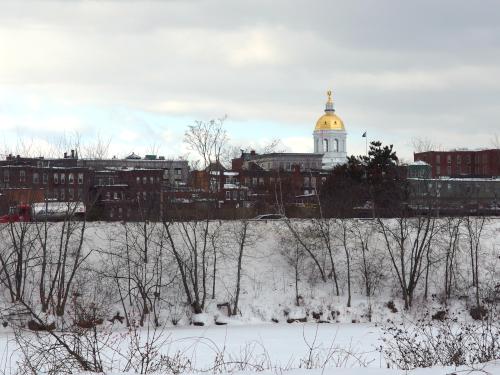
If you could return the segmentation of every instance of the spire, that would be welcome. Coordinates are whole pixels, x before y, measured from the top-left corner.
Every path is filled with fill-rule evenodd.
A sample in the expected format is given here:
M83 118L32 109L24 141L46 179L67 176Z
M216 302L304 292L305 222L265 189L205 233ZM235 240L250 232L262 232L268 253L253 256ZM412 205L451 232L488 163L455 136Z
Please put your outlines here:
M327 93L328 98L325 109L325 112L334 112L334 109L332 95L332 91L330 90L328 90Z

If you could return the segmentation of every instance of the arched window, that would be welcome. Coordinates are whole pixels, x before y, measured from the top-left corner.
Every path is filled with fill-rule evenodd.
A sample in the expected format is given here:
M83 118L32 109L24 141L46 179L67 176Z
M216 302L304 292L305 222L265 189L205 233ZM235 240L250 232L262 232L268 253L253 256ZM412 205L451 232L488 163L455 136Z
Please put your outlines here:
M339 151L339 143L338 139L335 139L334 142L334 151L337 152Z
M323 142L323 152L328 152L329 150L328 140L326 139L324 139Z
M315 146L315 152L318 153L319 151L319 139L316 139Z

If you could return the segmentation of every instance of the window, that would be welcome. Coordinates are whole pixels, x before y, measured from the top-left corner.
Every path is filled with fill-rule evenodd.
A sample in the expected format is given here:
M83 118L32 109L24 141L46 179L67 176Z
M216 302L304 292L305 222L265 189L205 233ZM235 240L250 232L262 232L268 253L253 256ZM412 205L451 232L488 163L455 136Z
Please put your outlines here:
M47 173L43 173L42 177L42 181L45 186L48 182L48 177Z
M60 182L61 184L65 184L65 174L63 173L61 173L60 178Z
M452 158L451 155L447 155L447 164L450 165L451 165Z
M140 177L136 177L136 183L139 184L140 184L141 180Z
M19 181L20 183L24 183L26 179L26 174L25 170L20 170L19 175Z
M70 201L74 200L74 190L70 188L68 191L68 197Z
M253 177L252 180L252 185L255 186L257 185L257 181L258 181L257 177Z
M114 200L118 200L119 199L118 194L118 192L114 192L113 197Z
M235 190L233 192L233 200L238 200L238 192L239 191Z
M143 184L147 184L147 177L143 177L142 180L142 182Z
M64 201L65 199L65 191L63 187L62 189L61 187L59 196L61 201Z
M334 142L334 151L337 152L339 151L339 143L338 139L335 139Z
M146 200L147 198L147 193L145 192L141 193L143 194L143 200Z
M9 182L10 177L9 172L9 170L4 170L4 182Z
M323 141L323 152L329 152L329 146L328 141L329 140L325 139Z
M460 165L461 163L461 156L459 155L457 155L457 164Z
M73 184L74 182L74 177L73 173L69 173L68 178L68 182L69 184Z
M231 198L231 191L228 190L225 192L226 200L230 200Z
M260 186L264 185L264 179L265 178L261 177L259 179L259 185L262 185Z
M437 154L436 157L436 163L439 164L440 164L441 158L440 159L440 154Z
M286 170L289 171L291 170L291 163L287 162L289 163L286 163Z
M79 188L78 190L78 194L77 198L80 200L83 199L83 189Z
M84 179L84 174L82 173L78 173L78 183L79 185L83 185Z
M111 193L108 191L105 196L106 196L106 200L110 200L111 198Z
M448 165L447 168L447 175L450 176L451 176L451 165Z
M175 168L175 174L177 175L181 175L182 173L182 169L180 168Z
M39 173L35 172L34 174L33 172L33 184L38 184L39 182Z
M154 182L154 178L152 175L150 178L150 184L153 184Z
M58 184L59 180L59 175L58 173L54 173L53 176L53 182L54 184Z
M441 173L440 167L438 164L436 167L436 175L440 175Z

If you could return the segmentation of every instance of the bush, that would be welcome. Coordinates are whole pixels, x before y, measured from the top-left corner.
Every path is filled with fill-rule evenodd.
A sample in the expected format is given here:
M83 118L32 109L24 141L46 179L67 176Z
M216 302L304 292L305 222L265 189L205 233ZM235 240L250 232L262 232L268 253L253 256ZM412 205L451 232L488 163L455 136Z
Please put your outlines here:
M384 338L383 351L387 361L404 370L409 370L420 367L473 365L490 361L500 358L500 326L494 319L490 318L470 323L460 322L453 316L442 321L429 319L428 312L423 318L414 322L407 320L399 324L391 322L383 328Z

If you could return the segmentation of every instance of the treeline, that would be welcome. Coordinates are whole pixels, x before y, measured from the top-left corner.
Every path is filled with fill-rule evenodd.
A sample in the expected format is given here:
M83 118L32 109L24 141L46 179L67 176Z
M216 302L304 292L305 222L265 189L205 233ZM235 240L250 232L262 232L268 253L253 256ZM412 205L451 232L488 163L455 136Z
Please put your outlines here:
M330 219L286 220L270 223L248 220L221 221L153 222L104 224L70 220L60 223L11 223L0 228L0 279L4 306L23 306L33 313L41 313L45 316L69 317L64 324L87 320L90 308L99 319L109 318L119 309L127 324L136 319L141 326L149 320L157 325L167 322L175 324L184 318L204 312L208 302L227 303L230 315L239 315L242 290L251 288L252 280L246 276L257 264L254 256L264 249L286 262L284 273L294 286L292 303L303 304L303 288L310 285L331 287L336 296L345 296L346 306L350 306L353 294L372 298L390 291L403 302L405 309L411 309L416 300L425 300L434 295L445 305L449 299L468 297L470 306L480 309L485 299L497 298L498 225L489 218L473 216L446 218L420 216L409 218L363 220L355 219Z

